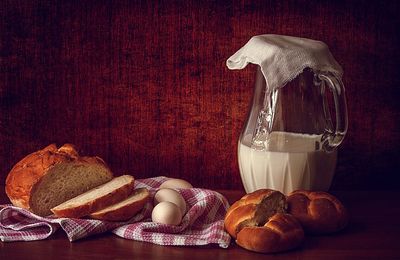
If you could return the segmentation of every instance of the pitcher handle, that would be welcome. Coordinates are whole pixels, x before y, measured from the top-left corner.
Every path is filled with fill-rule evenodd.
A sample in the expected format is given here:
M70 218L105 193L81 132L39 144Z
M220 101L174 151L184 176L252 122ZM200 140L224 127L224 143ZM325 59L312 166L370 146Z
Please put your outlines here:
M346 102L345 91L342 81L338 77L333 74L329 72L323 72L318 75L320 79L326 82L332 92L335 106L336 120L336 125L335 130L326 128L321 140L322 144L322 148L327 151L333 151L337 146L341 144L347 132L348 127L347 106Z

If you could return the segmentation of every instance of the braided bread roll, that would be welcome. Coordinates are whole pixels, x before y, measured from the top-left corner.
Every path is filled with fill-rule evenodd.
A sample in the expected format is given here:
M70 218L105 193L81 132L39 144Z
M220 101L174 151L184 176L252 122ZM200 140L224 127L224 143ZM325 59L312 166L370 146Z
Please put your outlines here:
M330 194L325 192L318 192L299 190L300 191L295 191L289 194L287 198L288 206L288 213L294 216L301 224L306 232L312 234L324 234L336 232L343 229L348 222L348 215L346 210L342 203L337 198Z
M235 238L238 245L246 249L257 252L266 253L270 253L284 251L292 249L300 245L304 238L304 233L302 228L298 221L292 216L286 213L287 205L285 195L277 191L266 189L262 189L246 195L232 205L229 209L224 219L225 228L230 235Z

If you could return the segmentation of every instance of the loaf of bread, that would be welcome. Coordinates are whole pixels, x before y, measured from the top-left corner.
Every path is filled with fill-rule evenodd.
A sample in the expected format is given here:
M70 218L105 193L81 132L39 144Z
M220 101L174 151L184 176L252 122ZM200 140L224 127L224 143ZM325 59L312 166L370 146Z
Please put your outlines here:
M134 178L129 175L124 175L117 177L108 182L75 197L51 209L51 210L57 217L74 218L78 218L86 216L92 213L103 209L109 206L120 202L126 199L130 195L131 195L134 189Z
M292 216L286 213L287 204L285 196L280 192L267 189L261 189L246 195L232 205L228 210L224 220L225 228L230 235L235 238L238 245L246 249L257 252L266 253L270 253L284 251L292 249L300 245L304 238L304 233L302 228L298 221Z
M11 170L6 179L6 184L5 191L11 202L16 206L27 209L36 214L42 216L51 215L50 209L70 199L95 187L110 181L114 176L102 159L98 157L80 157L74 146L70 144L66 144L57 149L56 144L52 144L43 149L28 155L16 164Z
M111 221L124 221L128 220L134 216L140 211L142 210L145 205L149 200L150 195L149 191L145 188L139 188L134 191L128 198L122 201L90 214L89 217L95 219Z
M287 199L288 203L288 213L292 214L301 224L306 232L312 234L324 234L336 232L344 228L348 221L348 215L346 210L342 203L337 198L330 194L325 192L299 191L295 191L290 193Z

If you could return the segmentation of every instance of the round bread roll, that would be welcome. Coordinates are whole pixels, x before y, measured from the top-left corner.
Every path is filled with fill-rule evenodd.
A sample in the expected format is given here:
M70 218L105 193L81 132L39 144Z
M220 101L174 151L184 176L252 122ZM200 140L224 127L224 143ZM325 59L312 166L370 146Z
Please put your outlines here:
M238 245L249 250L262 253L271 253L289 250L294 248L300 245L304 238L304 233L302 227L294 217L286 213L287 204L285 196L278 191L266 189L261 189L246 195L236 202L229 208L224 220L225 228L230 235L235 238Z
M74 146L70 144L66 144L57 149L56 144L51 144L43 149L28 155L16 164L11 170L6 179L6 185L5 189L6 193L13 205L29 210L37 215L44 216L52 214L50 209L74 197L111 180L114 176L102 159L95 157L80 157Z
M336 232L344 228L348 222L348 215L346 210L342 203L337 198L330 194L325 192L317 192L300 190L290 193L287 199L288 203L288 213L292 214L302 225L306 233L315 234L324 234Z

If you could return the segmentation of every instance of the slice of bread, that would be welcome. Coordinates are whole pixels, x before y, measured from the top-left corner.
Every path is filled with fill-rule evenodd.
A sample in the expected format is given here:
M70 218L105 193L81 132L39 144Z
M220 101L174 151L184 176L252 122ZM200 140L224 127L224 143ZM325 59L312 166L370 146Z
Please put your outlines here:
M54 143L44 148L28 155L16 164L7 176L5 191L13 205L26 209L40 216L46 216L52 214L50 209L68 200L93 188L109 181L113 178L113 174L103 160L98 157L80 157L74 146L70 144L66 144L58 149Z
M89 215L91 213L100 210L125 199L131 194L134 188L134 178L129 175L124 175L117 177L106 183L88 191L63 203L51 209L52 212L58 217L74 218L78 218Z
M128 220L134 216L140 211L141 211L149 199L150 195L149 191L145 188L139 188L134 191L133 194L126 199L89 215L90 218L102 220L113 221L124 221Z

